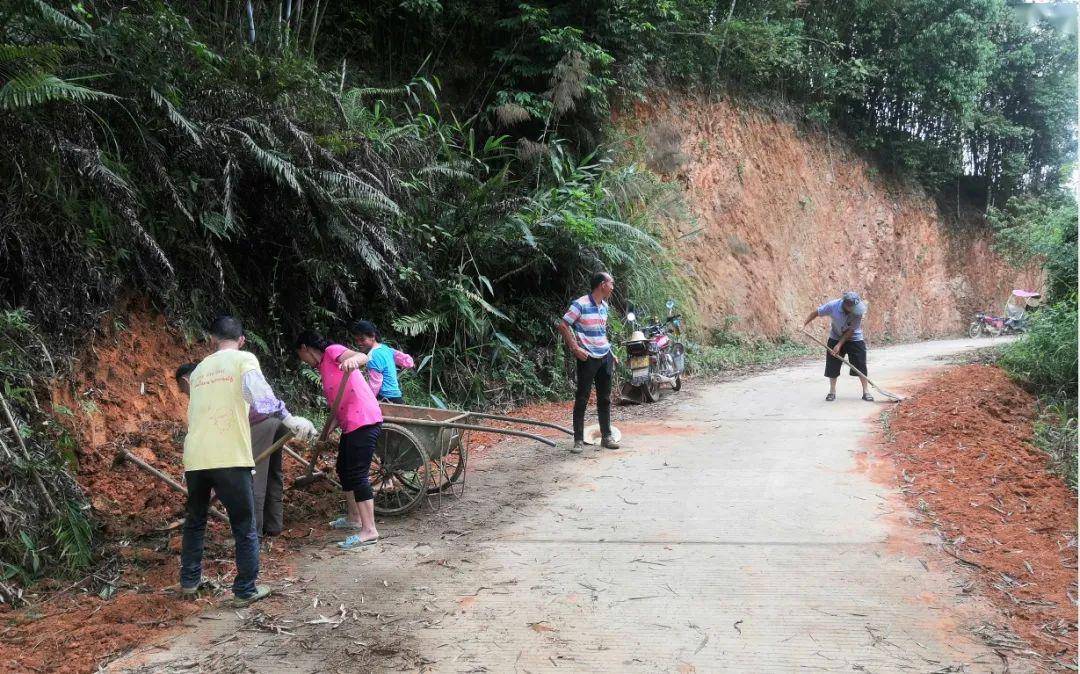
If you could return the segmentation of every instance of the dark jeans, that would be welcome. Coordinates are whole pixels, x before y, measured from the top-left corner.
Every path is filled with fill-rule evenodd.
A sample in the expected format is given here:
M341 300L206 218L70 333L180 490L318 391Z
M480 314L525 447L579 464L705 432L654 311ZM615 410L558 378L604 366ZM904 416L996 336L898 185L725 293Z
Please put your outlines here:
M185 473L188 495L182 543L180 580L183 587L194 587L200 582L207 515L212 490L216 493L228 516L235 542L235 558L237 570L233 585L234 595L245 598L255 592L259 568L259 541L255 526L252 468L239 467L213 469L189 471Z
M573 426L575 443L582 441L584 436L584 417L594 382L597 394L597 410L602 437L610 435L610 398L614 365L613 356L609 353L603 358L590 357L584 361L577 360L577 388L573 413Z
M394 404L404 404L404 400L403 397L388 397L380 395L379 394L378 399L381 402L386 402Z
M343 491L353 491L356 502L361 502L373 499L374 494L370 484L370 467L377 440L381 431L381 422L355 429L347 433L342 433L339 443L339 450L336 465L336 471Z
M261 536L279 534L283 529L283 500L284 480L282 460L282 451L278 450L256 465L256 470L253 483L256 530ZM278 418L268 418L251 426L252 453L254 458L270 447L273 443L288 431Z

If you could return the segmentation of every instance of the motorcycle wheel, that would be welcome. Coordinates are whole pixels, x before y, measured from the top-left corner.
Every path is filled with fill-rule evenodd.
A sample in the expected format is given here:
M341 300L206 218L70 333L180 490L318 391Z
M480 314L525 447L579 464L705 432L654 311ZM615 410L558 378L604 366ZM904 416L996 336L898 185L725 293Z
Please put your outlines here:
M972 322L969 327L968 333L970 338L975 338L979 337L982 333L981 324L978 322Z
M645 400L650 403L654 403L660 400L662 396L662 391L659 382L651 381L642 385L641 388L643 392Z
M675 379L672 385L672 390L676 392L680 390L682 386L681 375L675 377Z

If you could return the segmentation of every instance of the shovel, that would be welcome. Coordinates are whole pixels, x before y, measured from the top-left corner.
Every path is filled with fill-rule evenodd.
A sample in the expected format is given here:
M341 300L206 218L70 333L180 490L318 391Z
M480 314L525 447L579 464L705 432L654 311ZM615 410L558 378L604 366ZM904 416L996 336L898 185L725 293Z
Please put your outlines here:
M322 471L316 472L315 468L320 457L322 445L327 439L331 431L332 426L351 375L353 371L348 371L343 378L338 390L330 413L319 436L313 444L311 457L308 463L308 469L306 475L296 479L292 484L292 488L304 488L319 480L327 477Z
M905 399L904 397L890 392L883 389L873 382L869 377L854 366L850 362L847 358L841 355L839 359L858 375L866 379L869 384L877 391L886 397L896 401L901 401ZM800 332L827 350L831 352L827 344L815 337L805 330L800 330Z
M268 448L254 458L254 463L257 465L275 452L280 449L290 440L294 437L294 433L291 431L287 431L283 436L276 441Z

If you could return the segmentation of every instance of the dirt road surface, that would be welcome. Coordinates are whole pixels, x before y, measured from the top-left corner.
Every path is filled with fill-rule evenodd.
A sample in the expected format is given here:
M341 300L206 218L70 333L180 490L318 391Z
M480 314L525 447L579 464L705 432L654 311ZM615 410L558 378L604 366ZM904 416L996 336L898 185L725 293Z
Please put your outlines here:
M967 630L991 611L981 600L961 595L962 578L913 526L899 496L865 468L865 450L888 404L861 402L857 381L843 376L837 402L826 403L822 364L813 362L724 383L692 386L656 405L623 413L624 449L572 455L531 444L506 444L477 464L462 496L444 499L441 506L380 524L385 539L373 549L341 553L328 537L301 555L295 580L278 587L277 597L246 611L218 610L190 620L188 629L112 664L111 671L414 671L463 672L560 671L769 672L816 671L912 672L1003 671L1002 660ZM870 373L883 385L900 391L946 363L938 357L988 345L988 340L943 341L874 349ZM1011 658L1011 672L1031 669Z

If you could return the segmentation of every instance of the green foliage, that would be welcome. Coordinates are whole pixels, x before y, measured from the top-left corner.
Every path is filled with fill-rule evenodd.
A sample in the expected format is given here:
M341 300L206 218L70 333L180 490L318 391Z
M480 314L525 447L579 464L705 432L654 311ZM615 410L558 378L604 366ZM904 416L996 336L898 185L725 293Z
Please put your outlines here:
M1017 265L1024 265L1036 261L1042 263L1047 274L1049 301L1075 300L1077 289L1077 228L1078 212L1076 200L1070 192L1058 192L1037 197L1031 196L1012 198L1003 209L991 209L987 216L996 228L995 248Z
M1077 491L1078 446L1077 401L1073 399L1046 403L1035 423L1035 442L1038 447L1048 454L1052 468L1061 475L1073 490Z
M60 513L54 521L53 534L58 546L58 556L61 567L71 574L88 567L93 558L93 547L92 526L85 513L71 504L66 504Z
M692 318L689 294L665 238L675 189L612 152L610 113L659 87L761 94L797 105L813 123L835 123L893 167L916 175L931 187L970 181L996 203L1023 192L1050 194L1075 151L1069 110L1076 109L1075 47L1046 25L1021 26L1000 0L715 3L702 1L604 0L586 3L409 0L297 3L82 3L0 0L0 134L6 141L0 184L0 372L26 431L33 461L6 463L0 479L21 485L18 508L0 508L1 558L28 578L49 564L83 564L89 536L73 513L81 513L78 489L59 470L66 441L50 432L34 399L33 382L63 370L84 337L125 293L136 292L189 328L224 310L243 316L266 369L292 405L325 407L312 373L297 364L288 336L307 326L341 339L346 319L370 318L422 365L402 379L408 401L421 404L506 405L527 397L566 394L566 361L551 325L597 269L609 269L617 279L616 312L631 304L657 309L670 297ZM715 344L690 354L699 371L773 361L804 348L744 341L728 329ZM28 489L31 468L46 471L61 507L59 520ZM1032 218L1017 200L1001 240L1028 241ZM1065 293L1067 255L1050 274ZM1059 258L1056 242L1050 251L1029 245L1030 255Z
M493 129L533 142L544 142L552 129L589 152L603 134L611 101L643 100L651 89L667 88L759 94L796 104L810 122L837 124L892 169L915 176L932 189L960 189L976 199L998 204L1021 192L1051 190L1059 181L1058 168L1075 156L1076 41L1049 22L1032 22L1003 0L855 0L851 2L771 0L752 2L601 0L586 3L481 1L420 13L394 2L376 0L334 7L323 52L358 63L377 81L392 82L418 71L437 75L448 89L468 93L465 108L485 112Z
M1038 392L1052 395L1057 398L1077 399L1077 306L1074 300L1043 307L1036 311L1027 334L1006 348L999 363L1012 375L1028 385Z
M1035 311L1028 332L1005 348L999 363L1012 376L1040 395L1041 411L1035 426L1035 443L1049 455L1053 467L1076 489L1078 365L1077 234L1077 204L1072 193L1061 192L1035 197L1012 198L1004 209L991 211L989 216L997 230L996 248L1017 263L1041 262L1047 277L1046 300L1051 303Z

